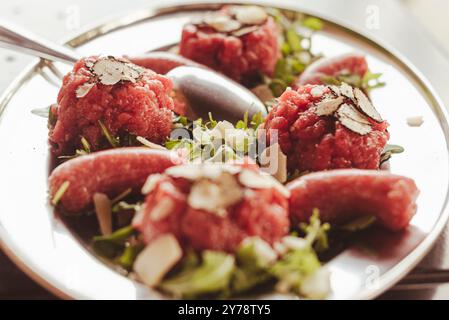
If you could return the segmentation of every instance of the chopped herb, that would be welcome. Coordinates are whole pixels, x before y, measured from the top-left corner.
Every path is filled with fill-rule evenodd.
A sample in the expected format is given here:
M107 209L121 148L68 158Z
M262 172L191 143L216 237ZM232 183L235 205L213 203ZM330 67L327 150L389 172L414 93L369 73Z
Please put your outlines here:
M301 43L301 37L297 32L295 26L291 26L286 32L286 39L291 51L293 51L295 53L301 52L303 49Z
M309 224L303 223L300 224L300 229L306 234L305 238L309 245L314 247L317 252L323 252L329 248L327 233L330 229L330 224L326 223L322 224L319 218L319 209L314 209L311 218L310 216Z
M393 154L399 154L404 152L405 151L403 147L399 146L400 145L387 144L384 148L384 149L381 156L380 163L381 164L385 163L386 162L391 158Z
M110 235L102 236L97 236L93 238L93 243L92 248L97 254L101 256L109 259L113 259L122 254L126 247L128 241L130 237L134 232L134 228L131 226L127 226L116 231Z
M75 152L75 154L66 156L58 156L58 159L64 160L68 160L73 159L77 157L82 156L88 154L83 150L77 149Z
M271 268L269 270L270 273L279 280L278 284L276 286L277 290L281 292L293 292L301 295L301 288L302 284L307 278L320 269L321 265L315 252L310 248L305 248L300 250L294 250L289 252Z
M207 128L212 129L216 126L218 122L215 120L214 120L211 112L208 113L209 120L210 121L205 124L205 125Z
M113 148L115 148L119 147L119 139L111 134L108 129L103 123L101 120L98 120L98 122L101 128L103 134L109 143Z
M83 137L81 137L81 143L85 152L88 153L92 152L91 151L91 148L89 142Z
M255 269L247 265L237 266L234 270L232 280L230 286L230 290L229 294L237 294L246 292L266 283L272 279L272 275L268 271L264 269Z
M126 197L132 192L132 188L128 188L118 195L113 199L112 198L111 203L116 203L120 201Z
M31 110L31 113L38 116L45 118L49 118L50 111L50 107L45 107L43 108L38 108Z
M381 81L380 79L382 75L382 73L372 73L372 72L368 70L368 71L364 76L362 80L362 88L363 88L369 91L378 88L385 87L386 83Z
M70 183L69 181L64 181L54 195L51 202L53 206L56 206L59 202L69 187Z
M253 130L257 130L262 123L263 123L265 119L261 112L257 112L259 113L254 114L251 120L250 124Z
M178 116L176 121L175 122L179 123L185 126L189 125L188 124L188 119L184 116Z
M164 280L160 285L161 289L172 294L176 297L191 298L196 298L203 295L216 293L228 290L230 281L235 267L235 260L233 256L222 252L204 251L202 254L202 261L200 265L196 267L190 267L176 275Z
M248 114L247 110L244 114L243 120L239 120L236 125L236 129L241 129L245 130L248 129Z
M334 77L332 76L323 76L321 79L325 84L330 85L335 85L340 86L343 82L348 84L354 87L362 89L365 93L369 93L373 89L384 87L386 83L380 80L382 73L372 73L369 69L362 79L358 74L352 74L344 73Z
M58 156L58 159L66 160L73 159L77 157L89 154L91 152L91 148L89 142L83 137L82 136L80 140L82 148L84 149L76 149L74 154L72 155L62 156Z
M184 140L168 140L165 142L165 146L168 150L172 150L177 148L182 144L184 143Z
M256 113L250 119L247 111L242 120L238 121L232 130L226 130L226 137L221 137L221 129L213 135L211 134L213 129L220 123L227 129L230 125L229 123L222 123L215 120L210 112L208 122L205 122L200 118L188 125L185 129L189 131L190 139L170 139L165 142L165 147L170 150L185 148L189 160L192 161L200 157L204 161L208 160L213 161L222 161L236 158L238 152L243 155L247 155L253 143L257 143L256 135L256 131L265 119L262 113Z
M308 17L304 19L302 23L303 25L304 26L312 30L317 31L322 30L324 26L323 22L319 19L314 17Z
M141 204L139 203L134 203L134 204L123 201L119 201L119 202L115 204L112 208L112 212L115 213L122 211L125 211L132 210L137 212L140 207Z
M115 259L115 262L123 267L127 269L131 269L138 254L143 250L144 246L142 244L139 244L135 245L130 245L126 246L126 247L121 255Z

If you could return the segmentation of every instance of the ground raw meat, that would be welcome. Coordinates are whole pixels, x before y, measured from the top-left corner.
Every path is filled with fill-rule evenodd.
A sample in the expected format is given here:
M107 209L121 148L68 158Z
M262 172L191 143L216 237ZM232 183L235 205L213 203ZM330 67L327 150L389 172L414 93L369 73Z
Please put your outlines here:
M257 236L272 244L287 234L289 230L288 205L287 196L274 188L260 189L246 188L242 199L226 209L226 214L221 215L201 209L192 208L188 203L188 198L192 188L192 182L182 178L175 178L165 175L159 180L151 192L147 195L143 209L138 213L133 222L134 227L141 231L146 242L150 242L158 236L165 233L173 233L185 247L191 247L198 250L221 250L229 252L233 252L243 239L253 236ZM161 212L161 207L168 212L161 217L155 218L155 212ZM257 167L251 170L258 171Z
M350 53L328 58L322 58L313 63L305 70L298 79L295 85L298 87L309 84L313 85L324 84L323 77L330 76L335 78L341 75L357 75L362 79L368 70L368 65L364 55L356 53Z
M259 77L260 73L270 75L273 73L277 60L281 57L280 48L278 43L279 33L279 28L272 18L268 17L264 23L258 26L252 31L240 36L232 35L232 33L220 32L207 25L201 25L190 23L184 27L180 44L180 54L185 57L203 64L223 73L237 81L242 82L249 82L255 78ZM229 7L227 7L220 12L224 15L229 15Z
M416 202L419 192L415 183L412 179L381 171L349 169L351 170L337 170L310 174L299 178L287 186L291 193L290 202L290 213L293 223L304 222L308 221L314 209L320 209L320 220L336 224L345 223L360 217L368 215L375 216L381 225L391 230L396 231L406 228L416 212Z
M293 90L288 90L278 99L277 103L267 117L263 126L267 133L269 144L272 134L269 130L277 130L279 143L283 152L288 158L288 166L290 171L316 171L345 168L378 169L380 164L380 156L389 138L387 130L388 123L384 121L379 123L371 121L372 131L364 136L350 130L344 126L335 117L317 115L315 111L315 105L322 101L330 89L326 87L322 96L313 95L312 90L319 87L310 85Z
M79 60L71 72L64 77L63 84L58 96L57 106L51 109L52 117L57 119L50 129L49 138L55 155L68 155L73 154L75 149L82 149L80 141L82 136L89 142L92 151L111 147L100 128L99 120L105 125L112 135L126 139L127 135L141 136L155 143L162 143L170 133L172 125L173 112L175 108L172 96L172 84L171 80L150 70L143 70L140 76L135 82L127 81L121 81L113 85L106 85L98 81L86 64L88 62L92 64L99 60L96 56ZM77 97L77 91L82 84L95 83L84 97Z
M88 209L92 202L93 195L97 192L105 193L112 198L130 187L135 191L139 191L149 174L162 172L170 166L178 165L183 161L175 154L168 151L156 150L140 147L130 147L101 151L70 160L57 167L51 174L49 180L49 192L51 199L65 181L69 181L69 186L67 190L63 195L58 204L59 208L66 213L79 213L83 210Z

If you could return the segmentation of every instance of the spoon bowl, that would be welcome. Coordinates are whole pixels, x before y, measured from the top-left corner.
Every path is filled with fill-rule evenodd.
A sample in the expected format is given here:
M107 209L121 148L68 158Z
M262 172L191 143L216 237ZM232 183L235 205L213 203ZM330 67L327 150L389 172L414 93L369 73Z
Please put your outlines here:
M168 71L167 76L174 81L175 89L182 93L190 103L193 114L198 117L207 118L210 111L216 120L227 120L233 122L240 120L247 112L249 117L259 113L266 115L267 111L264 105L251 91L239 84L213 71L207 69L191 66L181 66Z

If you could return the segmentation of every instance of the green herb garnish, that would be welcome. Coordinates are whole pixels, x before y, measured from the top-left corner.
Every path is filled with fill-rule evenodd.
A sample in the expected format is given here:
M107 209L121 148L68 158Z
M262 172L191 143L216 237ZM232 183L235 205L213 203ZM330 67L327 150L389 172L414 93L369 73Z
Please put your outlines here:
M306 234L305 238L308 244L314 247L317 252L322 252L328 249L329 247L327 234L330 229L330 224L326 223L322 224L319 218L319 210L315 208L308 224L304 223L300 223L300 229Z
M303 25L311 30L318 31L323 29L324 25L324 24L320 19L313 17L308 17L304 19L302 23Z
M141 243L137 245L130 245L126 246L122 254L114 260L116 263L127 269L131 269L138 254L142 251L144 247Z
M183 270L178 274L164 280L159 287L163 290L172 294L177 297L192 298L209 294L212 294L228 290L230 281L235 267L235 260L232 255L220 252L210 251L204 251L202 254L202 261L200 265L196 267L189 267Z
M59 156L58 159L62 159L64 160L71 159L88 154L91 152L91 148L89 142L83 137L82 136L80 140L82 148L83 149L77 149L75 150L75 154L66 156Z
M56 206L59 202L69 187L70 186L70 182L68 181L64 181L54 195L51 202L53 206Z
M110 203L116 203L120 201L126 197L130 194L131 194L132 190L132 188L129 188L125 190L118 195L110 201L112 202Z
M93 238L93 242L92 247L95 252L99 255L105 258L113 259L122 254L127 246L127 242L134 232L134 228L132 226L129 226L119 229L110 235L102 236L97 236Z
M320 57L312 53L312 37L314 33L322 29L324 25L322 21L314 17L307 17L301 14L293 13L289 11L283 11L274 9L269 11L281 29L281 49L283 56L277 61L273 77L271 78L264 76L264 83L270 88L274 96L279 97L285 91L287 87L291 86L295 80L306 68L309 65Z
M118 201L112 208L112 212L114 213L122 211L125 211L132 210L137 212L141 205L140 203L130 203L123 201Z
M102 132L104 136L112 147L115 148L119 147L120 145L119 140L118 138L113 136L108 129L103 123L101 120L98 120L98 122L101 128Z
M38 108L31 110L31 113L40 117L45 118L49 118L50 111L50 107L46 107L44 108Z
M323 76L321 79L325 84L330 85L335 85L340 86L344 82L354 87L359 88L368 93L372 90L383 87L387 84L381 81L382 73L372 73L369 69L362 79L361 75L344 73L334 77L332 76Z
M288 253L272 267L270 268L269 272L278 279L277 289L282 292L293 292L301 295L301 287L304 281L314 273L320 269L321 265L315 252L310 248L305 248L300 250L295 250Z
M405 151L403 147L399 146L400 145L387 144L384 148L384 149L381 156L380 163L381 165L386 162L389 161L392 156L392 155L397 154L403 153Z
M91 148L89 142L83 137L81 137L81 143L83 147L83 150L86 152L84 153L89 153L91 152Z

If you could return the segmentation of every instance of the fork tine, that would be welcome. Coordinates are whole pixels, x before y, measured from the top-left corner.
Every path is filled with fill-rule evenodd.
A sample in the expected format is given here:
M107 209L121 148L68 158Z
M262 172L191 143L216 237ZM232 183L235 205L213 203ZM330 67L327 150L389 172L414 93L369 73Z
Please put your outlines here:
M62 72L54 65L55 64L49 61L45 61L44 63L54 75L62 81L62 80L64 76Z

